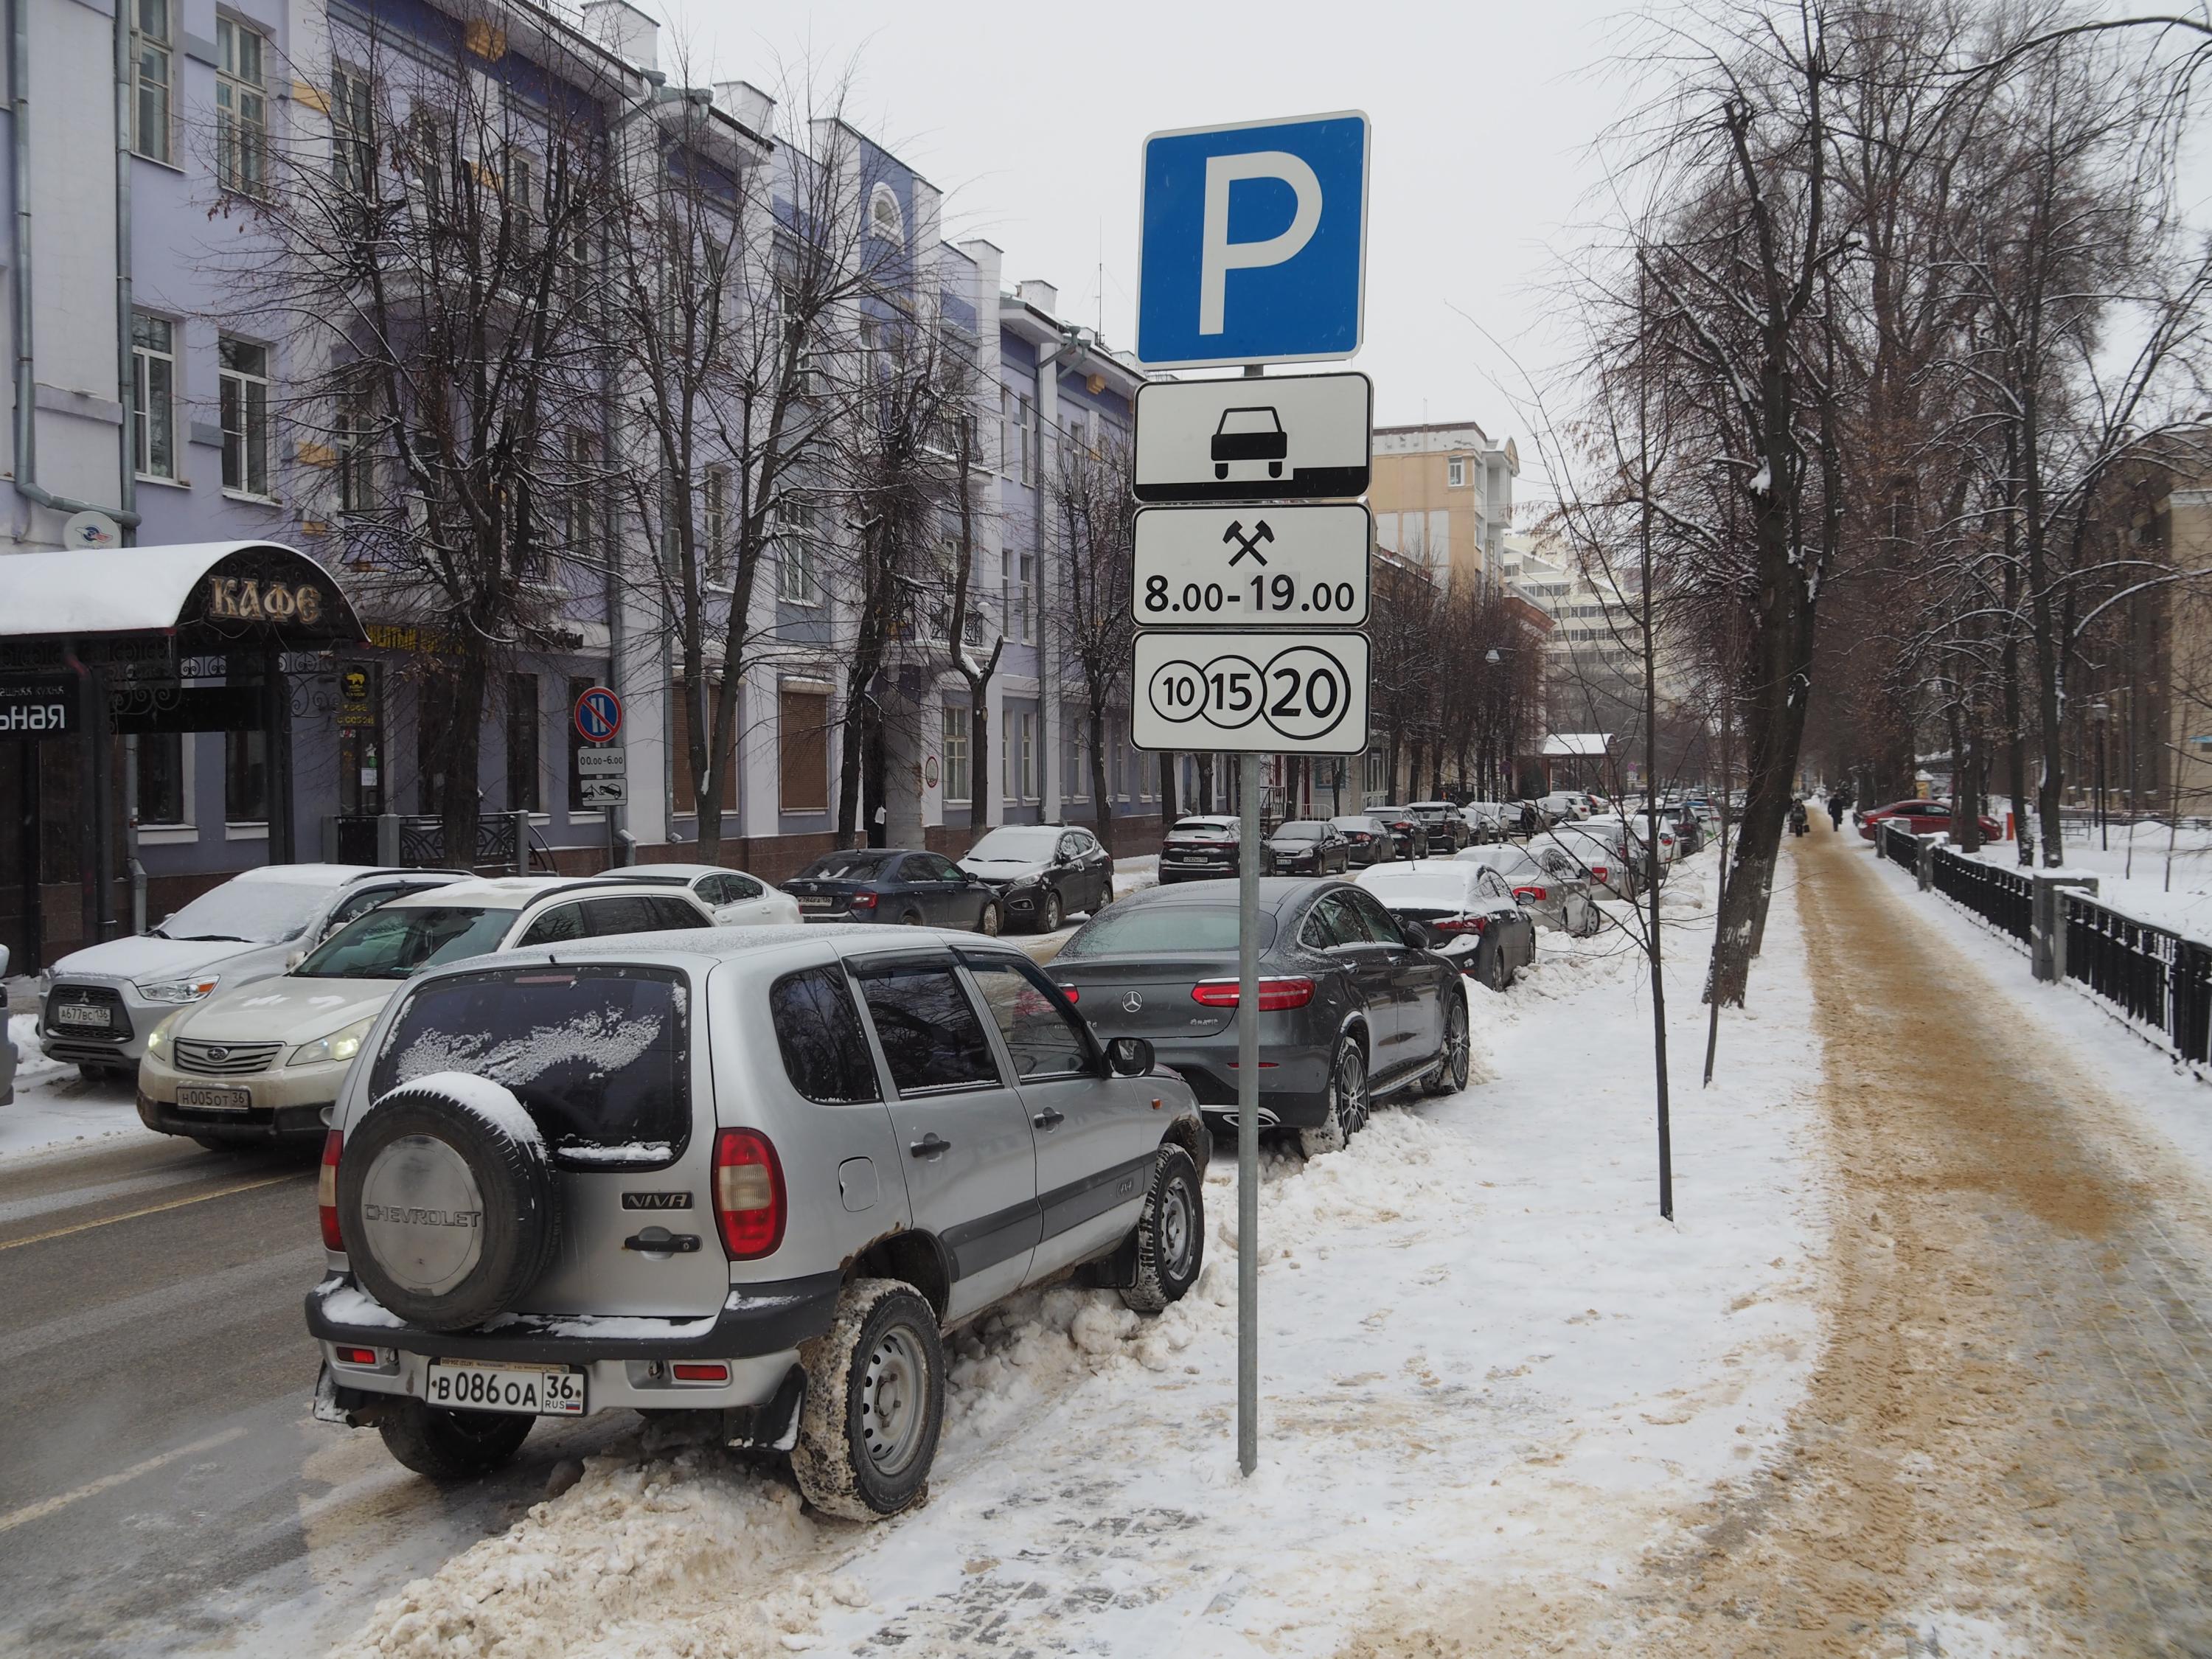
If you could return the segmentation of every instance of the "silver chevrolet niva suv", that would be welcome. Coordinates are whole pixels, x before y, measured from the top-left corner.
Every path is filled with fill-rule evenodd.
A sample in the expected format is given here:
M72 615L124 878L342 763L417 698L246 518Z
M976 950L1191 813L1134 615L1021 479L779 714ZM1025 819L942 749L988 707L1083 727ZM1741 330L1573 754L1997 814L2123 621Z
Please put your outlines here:
M510 1457L539 1416L580 1417L614 1408L708 1413L726 1444L787 1450L800 1491L823 1511L858 1519L897 1512L921 1498L939 1432L945 1364L939 1336L1024 1288L1073 1273L1149 1311L1178 1299L1199 1275L1205 1230L1200 1180L1210 1144L1191 1092L1136 1038L1103 1046L1060 990L1024 955L969 934L868 927L724 930L600 939L475 958L416 979L380 1012L340 1094L324 1152L319 1203L329 1273L306 1303L323 1361L314 1414L378 1430L398 1461L434 1479L469 1476Z

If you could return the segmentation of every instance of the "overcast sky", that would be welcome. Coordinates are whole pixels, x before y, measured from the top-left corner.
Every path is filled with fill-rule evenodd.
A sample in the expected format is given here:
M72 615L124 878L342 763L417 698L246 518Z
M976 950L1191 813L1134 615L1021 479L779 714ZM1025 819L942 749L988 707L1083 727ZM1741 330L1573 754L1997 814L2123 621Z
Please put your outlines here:
M1135 0L1109 7L1007 6L957 9L867 0L757 7L719 0L644 0L670 21L662 61L678 38L720 78L747 78L769 88L809 60L830 76L850 64L858 123L946 191L948 237L985 236L1006 251L1006 278L1040 277L1059 286L1062 316L1102 327L1110 345L1133 347L1139 144L1152 131L1357 107L1370 116L1373 138L1365 346L1356 362L1374 379L1380 423L1474 419L1498 440L1512 433L1511 410L1495 384L1512 372L1455 306L1510 344L1540 327L1547 262L1597 176L1588 148L1622 100L1621 80L1602 70L1617 5L1559 0L1533 7L1482 0L1374 6L1160 4Z

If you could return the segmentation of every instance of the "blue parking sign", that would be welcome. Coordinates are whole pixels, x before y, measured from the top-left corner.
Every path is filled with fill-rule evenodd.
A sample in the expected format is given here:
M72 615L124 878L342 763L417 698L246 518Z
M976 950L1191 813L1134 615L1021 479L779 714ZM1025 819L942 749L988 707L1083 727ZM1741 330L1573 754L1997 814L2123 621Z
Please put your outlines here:
M1362 344L1369 122L1364 112L1347 112L1155 133L1144 143L1137 356L1149 368L1173 368L1348 358Z

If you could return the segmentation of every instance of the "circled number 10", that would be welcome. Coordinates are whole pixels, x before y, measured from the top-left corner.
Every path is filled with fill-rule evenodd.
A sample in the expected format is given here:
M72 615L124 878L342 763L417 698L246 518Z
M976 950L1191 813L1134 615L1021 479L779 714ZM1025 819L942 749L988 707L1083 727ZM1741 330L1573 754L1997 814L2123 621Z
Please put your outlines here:
M1243 584L1185 581L1178 587L1162 574L1146 578L1143 605L1146 615L1216 614L1232 605L1244 608L1247 614L1276 614L1349 615L1358 608L1358 592L1352 582L1316 581L1305 589L1287 572L1264 576L1255 572ZM1237 589L1249 587L1249 595Z

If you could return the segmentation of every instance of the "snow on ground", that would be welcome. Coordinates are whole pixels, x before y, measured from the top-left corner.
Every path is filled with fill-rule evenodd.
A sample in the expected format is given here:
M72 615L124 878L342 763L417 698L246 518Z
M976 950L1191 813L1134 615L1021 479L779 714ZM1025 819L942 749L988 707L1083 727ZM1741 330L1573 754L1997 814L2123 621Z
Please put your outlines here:
M135 1109L131 1085L119 1081L82 1081L74 1066L50 1060L40 1051L34 1034L35 1017L18 1014L9 1018L9 1034L19 1056L14 1103L0 1108L0 1160L64 1143L143 1131Z
M1157 885L1158 877L1158 854L1143 856L1118 858L1115 861L1114 896L1119 898L1140 889Z
M1022 1297L952 1338L946 1431L926 1508L872 1528L813 1519L780 1473L653 1425L630 1436L516 1524L384 1602L350 1652L431 1656L931 1654L989 1646L1036 1652L1316 1655L1446 1592L1585 1595L1631 1572L1646 1547L1675 1542L1668 1517L1774 1449L1818 1341L1814 1262L1825 1232L1809 1091L1819 1073L1801 937L1790 895L1777 895L1753 1014L1724 1020L1717 1086L1695 1086L1704 1024L1692 962L1709 938L1710 854L1677 872L1673 1018L1677 1225L1656 1215L1648 1000L1639 957L1613 932L1584 943L1545 935L1545 958L1503 997L1471 987L1480 1080L1454 1098L1382 1112L1346 1152L1306 1163L1279 1151L1267 1157L1261 1206L1261 1469L1248 1482L1235 1468L1234 1152L1221 1147L1206 1180L1209 1262L1194 1295L1156 1320L1130 1315L1110 1293L1058 1288Z
M1984 971L2025 1022L2061 1044L2083 1070L2106 1082L2108 1094L2133 1108L2141 1121L2212 1183L2212 1085L2200 1080L2140 1033L2115 1008L2074 980L2049 985L2033 980L2027 950L1935 891L1921 894L1911 875L1887 860L1873 860L1887 881L1908 896L1908 909L1919 924L1935 929ZM2212 902L2209 900L2195 936L2212 939ZM2068 842L2068 868L2082 868L2081 848ZM2212 887L2212 871L2201 879Z

